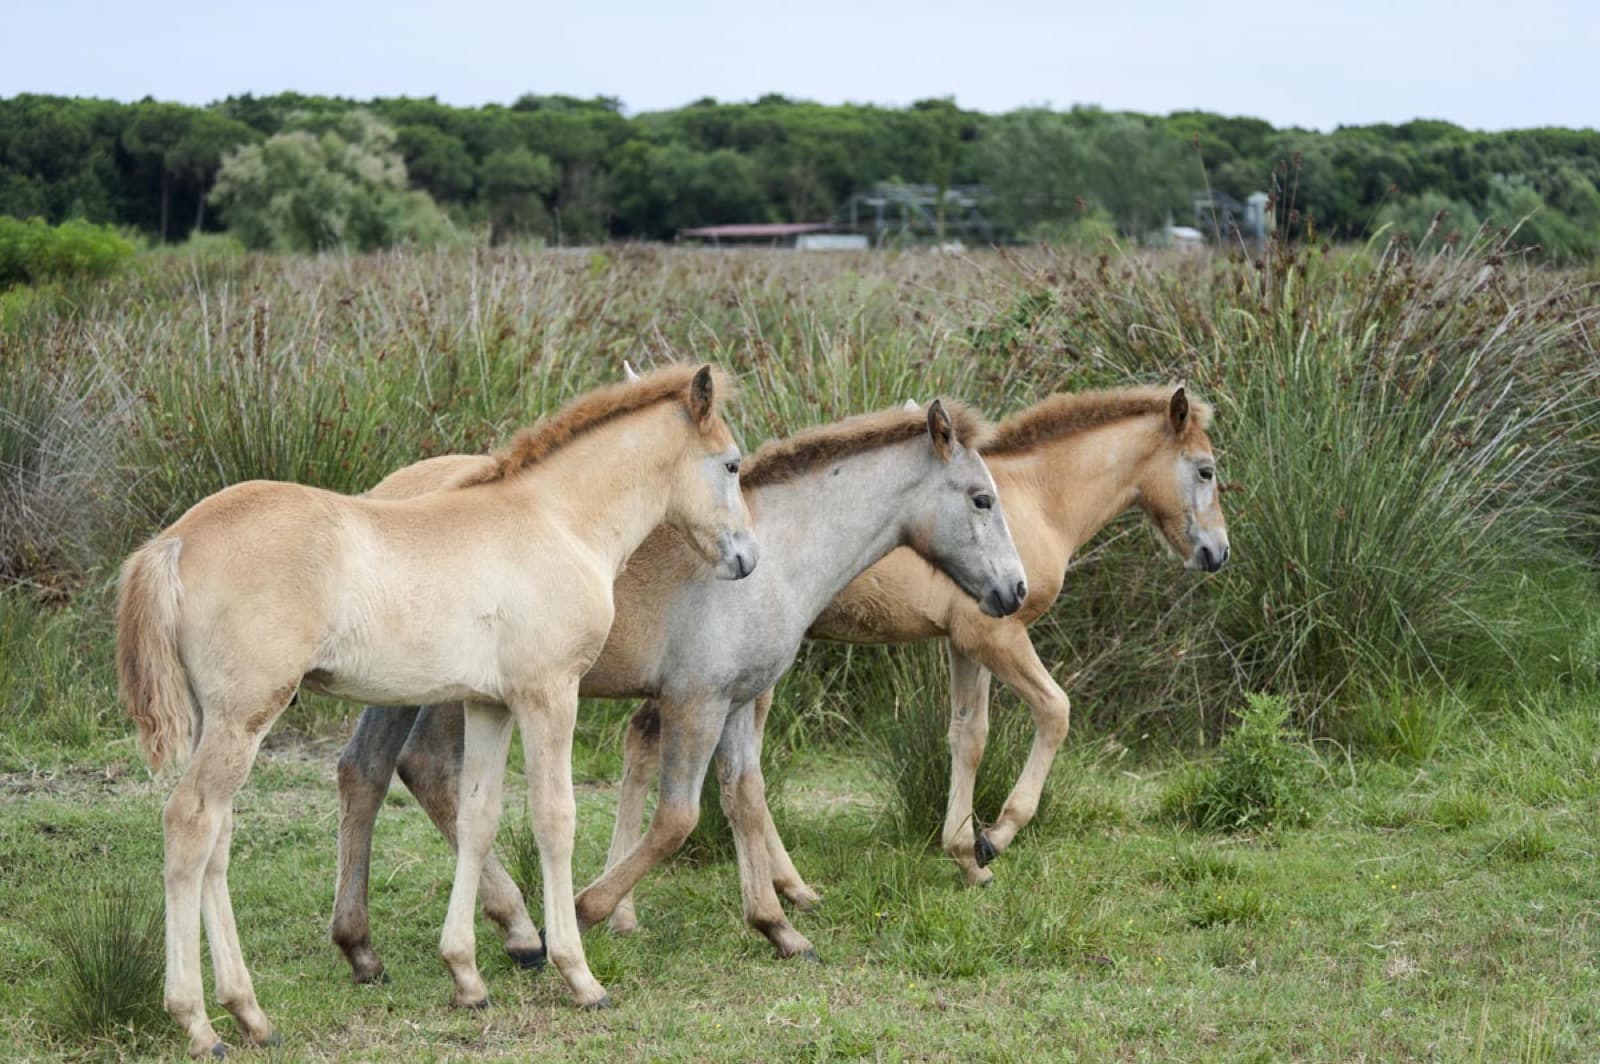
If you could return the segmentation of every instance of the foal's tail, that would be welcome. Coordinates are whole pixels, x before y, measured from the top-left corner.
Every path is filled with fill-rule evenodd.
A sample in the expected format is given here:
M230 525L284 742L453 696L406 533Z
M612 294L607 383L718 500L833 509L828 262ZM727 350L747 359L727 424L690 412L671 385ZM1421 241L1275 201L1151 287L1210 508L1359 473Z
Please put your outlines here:
M122 567L117 613L117 640L116 653L119 691L127 712L139 730L141 747L152 770L159 772L169 761L186 759L192 747L197 707L178 651L177 632L181 594L178 566L182 540L160 536L133 553Z

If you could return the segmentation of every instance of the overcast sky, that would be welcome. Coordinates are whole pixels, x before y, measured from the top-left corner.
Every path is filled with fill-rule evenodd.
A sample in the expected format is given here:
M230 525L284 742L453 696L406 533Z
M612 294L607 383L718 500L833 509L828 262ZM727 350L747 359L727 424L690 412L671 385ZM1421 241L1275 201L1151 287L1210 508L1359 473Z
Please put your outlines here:
M507 0L165 0L161 3L0 0L0 97L25 92L205 103L233 94L291 91L349 96L434 95L451 104L509 103L524 92L619 96L629 113L677 107L704 96L743 101L771 92L830 103L848 101L901 105L926 96L952 96L964 107L996 112L1023 106L1084 104L1154 113L1201 109L1326 130L1341 125L1440 117L1479 130L1537 126L1600 127L1600 3L1571 0L1313 3L1293 0L1190 3L1162 0L955 3L927 0L890 5L819 0L764 4L750 0L581 0L564 4Z

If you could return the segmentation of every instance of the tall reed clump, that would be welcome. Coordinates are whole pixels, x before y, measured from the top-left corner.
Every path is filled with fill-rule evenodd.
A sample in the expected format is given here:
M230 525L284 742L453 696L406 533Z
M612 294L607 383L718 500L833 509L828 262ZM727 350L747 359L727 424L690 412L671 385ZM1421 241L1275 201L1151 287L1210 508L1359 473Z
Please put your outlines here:
M91 530L104 519L96 501L115 464L115 454L98 443L90 398L97 386L92 372L76 367L55 366L0 341L0 585L19 582L46 599L61 599L83 583L84 571L96 562L89 544Z
M54 1027L66 1038L86 1041L118 1031L147 1026L161 1019L161 988L164 969L161 907L124 883L112 884L98 883L61 910L63 914L49 930L49 937L58 954L56 991L52 1007Z
M1045 657L1079 673L1080 706L1111 699L1137 714L1166 716L1179 732L1214 731L1226 707L1254 690L1296 694L1306 721L1391 682L1502 686L1508 676L1537 683L1542 660L1566 660L1567 626L1540 618L1527 592L1578 564L1573 552L1594 506L1600 367L1591 349L1600 314L1591 289L1570 278L1528 269L1485 233L1466 246L1410 251L1395 245L1336 255L1274 243L1263 256L1158 266L1140 261L1059 264L1022 289L1015 301L1031 315L1026 325L976 335L997 361L1065 387L1133 380L1184 379L1219 408L1214 431L1234 552L1229 568L1196 590L1149 557L1149 543L1116 542L1070 576Z

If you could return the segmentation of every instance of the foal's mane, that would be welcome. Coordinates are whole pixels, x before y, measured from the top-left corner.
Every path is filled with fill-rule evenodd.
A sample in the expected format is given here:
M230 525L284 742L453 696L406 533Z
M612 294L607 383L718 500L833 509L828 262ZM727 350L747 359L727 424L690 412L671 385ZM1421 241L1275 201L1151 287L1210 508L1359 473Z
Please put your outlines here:
M532 425L519 430L509 442L491 455L495 462L479 475L457 483L461 487L507 479L542 461L572 441L606 424L666 400L686 397L690 382L700 367L688 364L676 364L652 371L639 378L598 388L582 395ZM713 387L718 399L726 396L731 386L728 377L713 368Z
M858 454L928 434L928 416L926 410L894 409L853 416L835 423L804 430L786 438L770 440L745 458L740 474L741 488L759 487L795 479L821 466ZM957 439L963 446L974 447L989 427L980 416L963 404L946 400L942 404L951 421Z
M1053 395L1006 418L997 425L983 442L980 449L985 456L1023 454L1057 439L1098 428L1130 418L1151 415L1166 416L1175 389L1171 387L1134 387ZM1210 426L1213 412L1211 405L1190 397L1185 438Z

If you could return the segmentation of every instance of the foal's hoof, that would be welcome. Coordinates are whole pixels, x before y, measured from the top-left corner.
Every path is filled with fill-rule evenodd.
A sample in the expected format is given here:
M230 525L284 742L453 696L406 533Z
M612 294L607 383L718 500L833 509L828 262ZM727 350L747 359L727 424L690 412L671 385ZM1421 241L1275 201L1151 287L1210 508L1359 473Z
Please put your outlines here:
M358 985L388 985L391 981L391 976L381 967L375 971L355 973L354 982Z
M490 998L487 995L479 1000L459 1003L461 1007L474 1011L480 1011L487 1010L490 1006Z
M976 835L974 842L974 861L980 868L988 866L998 855L998 851L984 833L980 832Z
M793 959L799 960L809 964L820 965L820 958L815 948L809 948L793 955Z
M525 970L541 971L545 968L547 961L547 953L543 947L537 949L523 950L508 950L507 952L511 959L521 968Z
M279 1047L282 1043L282 1038L281 1033L275 1029L269 1033L265 1039L257 1040L251 1040L250 1045L255 1048L274 1048Z
M215 1059L225 1059L227 1055L227 1049L225 1043L219 1041L212 1046L208 1052L209 1056Z
M589 1004L580 1006L581 1010L588 1011L607 1010L613 1008L613 1003L609 994L605 994L598 1000Z

